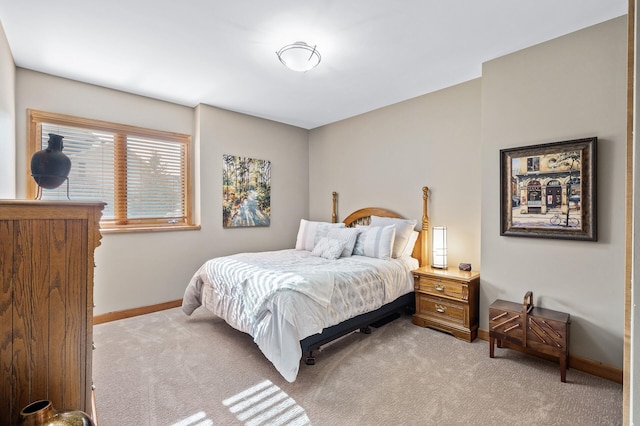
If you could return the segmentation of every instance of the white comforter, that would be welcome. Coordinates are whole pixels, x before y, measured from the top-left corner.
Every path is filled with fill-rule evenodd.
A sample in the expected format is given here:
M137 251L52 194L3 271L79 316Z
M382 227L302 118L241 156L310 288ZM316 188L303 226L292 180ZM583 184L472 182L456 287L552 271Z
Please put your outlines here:
M235 328L251 335L262 351L287 381L293 382L297 375L301 357L300 340L357 315L374 310L413 290L412 270L418 267L417 260L409 257L390 260L383 260L360 256L355 256L333 260L312 256L310 252L290 249L278 251L240 254L216 258L208 261L195 273L185 292L182 309L188 315L203 304L208 309Z

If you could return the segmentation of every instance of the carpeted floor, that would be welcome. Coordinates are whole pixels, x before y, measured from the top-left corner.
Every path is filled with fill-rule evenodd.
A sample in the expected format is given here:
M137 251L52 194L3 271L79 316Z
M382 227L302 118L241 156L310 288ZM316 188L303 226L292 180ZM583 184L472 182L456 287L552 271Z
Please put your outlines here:
M264 357L250 337L233 329L200 307L190 318L177 308L95 326L94 381L96 390L99 426L124 425L317 425L618 425L622 423L622 385L571 369L567 370L567 383L560 383L559 365L509 350L496 348L496 359L489 358L488 342L479 340L467 343L440 332L415 326L407 315L376 329L369 335L354 333L318 351L315 366L302 365L295 383L287 383Z

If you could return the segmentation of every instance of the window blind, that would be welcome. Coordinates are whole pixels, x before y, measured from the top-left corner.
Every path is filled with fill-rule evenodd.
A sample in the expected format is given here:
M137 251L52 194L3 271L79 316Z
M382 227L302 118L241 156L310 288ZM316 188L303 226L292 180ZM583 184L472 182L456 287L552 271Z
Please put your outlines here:
M183 144L128 136L127 141L127 210L129 219L140 218L166 219L172 222L184 219L184 199L183 195L185 186L184 171L182 166L185 153Z
M92 130L48 123L42 123L40 138L41 149L46 149L48 145L49 133L59 134L64 137L63 142L63 153L70 158L72 165L68 178L69 199L79 201L106 202L107 204L103 212L103 219L114 219L114 190L115 186L114 165L114 141L115 137L113 133L97 132ZM67 184L65 183L55 189L42 189L42 200L67 200Z
M141 129L114 125L113 132L109 130L103 121L95 128L86 125L92 120L82 119L82 126L69 125L69 117L65 117L64 123L33 120L38 124L35 149L47 149L50 132L63 136L63 151L73 163L67 182L55 189L42 189L41 200L52 200L95 201L107 202L100 224L106 229L124 226L158 227L189 225L188 176L188 153L190 138L185 135L169 134L165 140L163 132L151 131L145 132ZM131 129L139 131L125 131Z

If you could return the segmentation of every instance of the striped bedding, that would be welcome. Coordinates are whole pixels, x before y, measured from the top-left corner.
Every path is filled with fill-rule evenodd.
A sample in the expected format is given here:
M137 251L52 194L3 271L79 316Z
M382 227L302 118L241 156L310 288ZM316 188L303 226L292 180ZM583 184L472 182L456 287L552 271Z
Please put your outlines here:
M223 319L233 327L251 335L264 354L287 381L293 382L297 375L301 357L300 340L357 315L374 310L413 290L413 277L410 271L418 267L418 260L408 257L389 260L384 260L361 256L354 256L330 260L314 256L309 251L289 249L277 251L239 254L211 259L201 266L191 280L185 291L182 309L188 316L201 305Z

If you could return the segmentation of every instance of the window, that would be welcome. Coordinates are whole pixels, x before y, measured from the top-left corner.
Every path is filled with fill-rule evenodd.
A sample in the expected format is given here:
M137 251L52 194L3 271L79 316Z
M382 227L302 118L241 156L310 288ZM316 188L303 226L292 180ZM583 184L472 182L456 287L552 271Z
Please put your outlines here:
M154 130L33 110L29 110L28 158L36 152L46 148L50 132L63 136L64 153L71 159L72 164L68 181L55 189L41 189L41 200L106 201L101 222L101 230L112 231L194 229L191 213L192 198L189 168L191 137L187 135ZM32 199L36 197L38 190L35 180L29 177L28 192Z
M540 158L538 157L529 157L531 158L527 158L527 171L530 172L539 172L540 168Z

